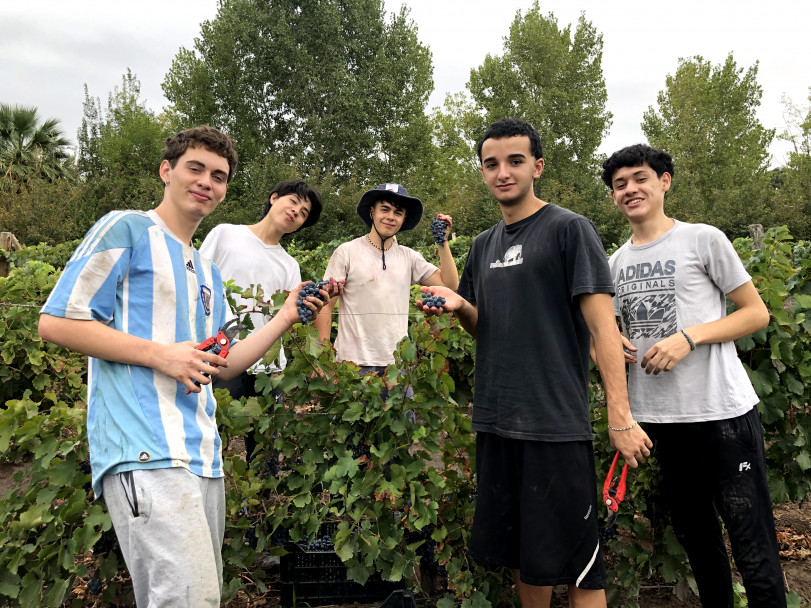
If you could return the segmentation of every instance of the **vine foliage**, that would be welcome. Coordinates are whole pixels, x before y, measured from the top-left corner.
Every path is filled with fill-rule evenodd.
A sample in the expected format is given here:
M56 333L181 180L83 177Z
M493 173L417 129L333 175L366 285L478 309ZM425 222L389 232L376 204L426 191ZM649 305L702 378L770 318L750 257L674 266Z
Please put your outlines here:
M408 336L397 346L395 361L382 376L360 376L353 364L336 362L333 348L318 341L314 328L298 325L283 339L289 365L280 376L256 375L260 396L235 400L218 389L218 421L225 448L227 507L226 540L223 549L226 602L241 590L257 595L267 592L259 557L284 552L284 542L313 543L325 521L337 530L331 539L351 579L362 583L375 573L440 596L439 608L481 608L498 602L509 573L487 569L471 560L467 550L476 494L475 447L469 414L475 343L450 317L426 319L412 307ZM12 273L0 282L2 346L0 350L0 466L15 468L14 485L0 500L0 595L8 606L58 606L87 597L90 580L101 581L101 599L110 606L120 602L126 569L118 554L104 503L92 500L85 429L84 358L41 341L36 333L37 316L71 248L38 246L10 254ZM794 241L784 228L768 230L763 249L754 249L747 238L734 242L772 315L769 327L736 343L757 394L766 438L770 488L774 502L807 500L811 489L811 411L809 405L811 362L811 299L809 243ZM609 603L615 606L638 607L641 581L658 579L684 597L696 592L685 556L670 527L658 486L658 465L653 457L633 473L617 522L621 532L604 547L610 567ZM595 457L599 480L603 479L614 453L608 441L606 409L595 370L590 394L595 436ZM330 250L325 248L308 256L304 274L320 278ZM241 437L253 431L258 446L249 463L236 449ZM256 288L229 286L230 291L266 300ZM281 302L278 295L262 306L270 312ZM789 605L800 608L800 597L792 594Z

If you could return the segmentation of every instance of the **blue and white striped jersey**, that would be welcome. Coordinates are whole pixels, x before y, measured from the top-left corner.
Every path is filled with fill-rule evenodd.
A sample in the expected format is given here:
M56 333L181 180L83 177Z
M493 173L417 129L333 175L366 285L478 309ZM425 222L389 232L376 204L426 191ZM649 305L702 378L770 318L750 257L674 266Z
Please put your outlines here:
M154 211L114 211L99 219L77 248L44 306L41 313L73 319L96 320L122 332L164 344L188 341L199 343L213 335L229 316L219 269L191 246L180 241ZM209 384L199 393L187 394L184 385L154 369L91 358L89 357L87 422L94 492L100 497L102 476L131 470L182 467L201 477L223 476L221 445L215 418L216 403Z

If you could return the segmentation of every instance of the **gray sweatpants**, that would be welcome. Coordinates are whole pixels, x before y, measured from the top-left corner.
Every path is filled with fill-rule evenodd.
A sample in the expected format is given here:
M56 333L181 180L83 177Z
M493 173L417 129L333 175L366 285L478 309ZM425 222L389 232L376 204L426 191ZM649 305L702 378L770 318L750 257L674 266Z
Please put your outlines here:
M225 521L225 496L223 479L202 478L183 468L172 468L135 471L105 476L103 480L103 493L134 587L136 603L139 608L160 608L219 606L222 588L222 549Z

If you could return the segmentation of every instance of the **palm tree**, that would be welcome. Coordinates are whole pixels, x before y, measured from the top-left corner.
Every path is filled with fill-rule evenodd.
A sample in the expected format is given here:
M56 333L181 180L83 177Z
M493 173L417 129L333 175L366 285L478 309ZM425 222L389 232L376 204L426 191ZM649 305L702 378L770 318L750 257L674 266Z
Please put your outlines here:
M18 190L31 179L42 178L51 181L68 175L66 162L69 157L67 147L70 142L64 136L60 128L58 119L49 119L40 124L36 108L0 104L0 190Z

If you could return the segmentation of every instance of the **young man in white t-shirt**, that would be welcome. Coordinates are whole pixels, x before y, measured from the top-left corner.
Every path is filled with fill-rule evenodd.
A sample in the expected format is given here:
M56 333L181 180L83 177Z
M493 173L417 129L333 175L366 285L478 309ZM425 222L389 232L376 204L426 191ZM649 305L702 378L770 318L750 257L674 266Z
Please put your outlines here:
M757 408L758 398L737 355L734 341L767 326L770 315L731 243L721 231L706 224L687 224L666 216L663 202L675 173L671 157L662 150L639 144L617 151L604 162L602 178L610 190L614 204L629 221L634 235L611 256L609 263L615 290L615 312L621 321L629 373L629 398L635 421L646 423L662 473L662 481L674 528L690 559L703 607L733 608L733 592L730 567L718 515L723 520L751 608L787 606L766 475L762 429ZM727 316L726 296L736 305L736 310Z
M447 222L444 244L438 245L440 268L429 263L416 251L398 244L395 236L398 232L413 229L421 219L423 208L421 200L410 196L401 184L387 183L365 193L358 204L357 212L370 229L368 234L339 246L330 259L324 276L345 281L340 298L340 310L335 347L338 361L351 361L360 366L363 372L374 371L379 373L395 361L393 354L397 344L407 334L410 287L415 284L426 286L446 286L454 290L458 287L459 277L447 240L451 230L452 217L440 214L436 217ZM314 323L322 340L330 337L332 313L337 298L331 298Z
M323 206L320 193L302 180L290 180L275 184L258 223L250 225L219 224L210 231L200 248L201 254L212 260L219 268L224 281L233 280L238 287L247 288L252 285L261 286L266 302L273 293L292 290L302 281L299 264L286 252L280 241L284 236L316 224L321 214ZM286 366L285 352L280 348L278 360L267 364L261 358L249 369L230 381L222 382L215 379L213 388L226 388L234 399L245 396L255 396L255 373L280 373ZM250 316L255 331L264 326L272 317L253 311ZM245 434L246 454L249 462L257 445L252 432ZM261 302L236 296L235 304L247 306L247 310L259 310Z
M218 224L208 233L200 248L200 252L218 265L224 281L232 280L240 287L247 288L251 285L261 286L267 302L275 292L291 290L301 282L301 273L297 261L286 252L280 241L284 236L316 224L322 211L322 200L319 192L301 180L291 180L278 183L271 192L259 222L249 225ZM240 378L225 385L215 382L215 388L227 388L236 399L253 392L253 379L247 371ZM277 361L266 364L260 360L250 369L252 373L282 371L287 363L282 350ZM260 312L254 312L249 315L256 331L270 319ZM260 309L261 303L255 300L236 297L236 304L246 306L248 310Z

